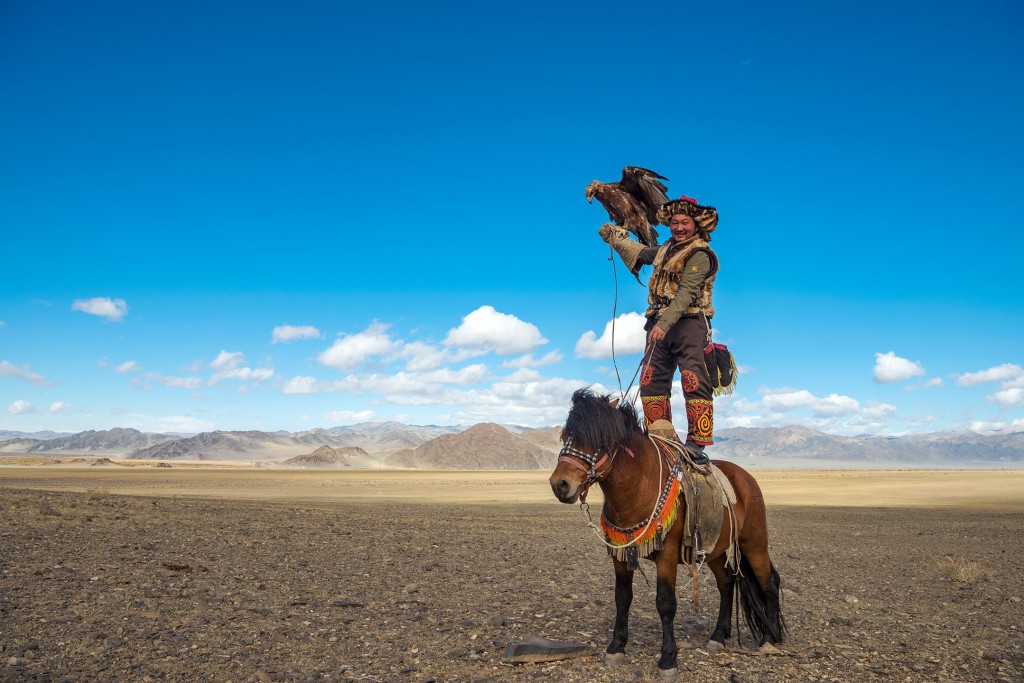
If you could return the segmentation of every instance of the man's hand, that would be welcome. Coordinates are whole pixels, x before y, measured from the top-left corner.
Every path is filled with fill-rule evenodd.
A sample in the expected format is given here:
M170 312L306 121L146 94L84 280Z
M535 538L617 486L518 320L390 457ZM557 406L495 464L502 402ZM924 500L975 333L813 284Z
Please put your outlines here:
M648 332L648 344L661 341L665 338L667 334L665 330L656 325Z

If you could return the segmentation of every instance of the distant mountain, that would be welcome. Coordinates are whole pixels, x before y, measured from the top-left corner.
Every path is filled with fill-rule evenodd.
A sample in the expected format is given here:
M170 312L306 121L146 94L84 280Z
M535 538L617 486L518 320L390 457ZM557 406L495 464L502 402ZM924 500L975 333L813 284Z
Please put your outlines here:
M789 426L780 428L740 428L724 429L715 434L715 445L707 450L712 457L741 462L745 459L772 461L773 466L785 460L817 461L822 466L836 466L840 463L874 464L888 466L930 466L935 467L1024 466L1024 433L993 434L961 433L935 433L897 437L889 436L868 436L850 437L831 435L800 426Z
M195 436L132 451L127 456L132 459L156 459L217 460L269 460L292 457L308 452L310 446L324 445L342 447L348 445L338 436L332 435L324 430L315 430L315 432L300 432L298 438L289 433L276 433L257 431L217 431L200 433Z
M518 431L513 430L517 435L537 446L556 454L562 449L562 443L560 437L563 428L560 426L555 427L537 428L523 428Z
M409 425L392 421L363 423L341 427L333 427L323 431L342 436L348 445L361 447L370 452L375 452L413 448L441 436L458 433L465 430L466 426Z
M18 438L37 440L46 440L60 437L69 436L73 433L63 432L57 432L46 430L31 433L27 432L0 430L0 442Z
M561 427L531 428L483 423L467 428L460 426L408 425L396 422L378 422L297 432L227 431L206 432L188 437L171 434L146 434L130 428L65 434L50 432L0 432L0 453L76 454L156 460L210 460L279 462L300 456L313 456L322 445L334 449L355 449L336 461L354 468L376 468L381 466L453 469L543 469L554 466ZM937 467L1024 467L1024 432L989 434L941 432L902 436L836 436L800 426L772 428L734 428L717 430L709 455L747 465L766 467Z
M18 438L0 442L0 452L39 453L88 453L108 455L120 455L136 449L151 447L155 445L178 440L176 436L161 434L146 434L131 428L114 428L109 430L99 431L92 430L70 435L45 439L32 439Z
M311 467L328 469L349 468L353 467L353 460L361 464L370 456L363 448L350 447L336 448L324 445L311 453L291 458L279 463L283 466Z
M552 453L533 444L499 425L491 423L480 423L460 433L440 436L413 449L398 452L386 460L389 466L422 469L517 470L546 469L553 466L556 459Z

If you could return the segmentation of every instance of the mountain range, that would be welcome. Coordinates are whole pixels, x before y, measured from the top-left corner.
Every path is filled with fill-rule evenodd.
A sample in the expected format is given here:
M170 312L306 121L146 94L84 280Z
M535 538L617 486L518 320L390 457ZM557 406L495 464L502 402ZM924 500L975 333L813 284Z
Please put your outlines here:
M296 432L228 431L205 432L192 436L144 433L127 427L73 434L0 432L0 453L69 454L121 457L127 459L256 462L285 466L384 467L447 469L545 469L553 466L560 446L560 427L536 428L485 423L469 426L408 425L396 422L377 422ZM849 468L854 467L961 468L1024 467L1024 432L981 434L970 432L942 432L902 436L837 436L798 426L774 428L736 428L717 431L715 445L707 450L711 456L755 467Z

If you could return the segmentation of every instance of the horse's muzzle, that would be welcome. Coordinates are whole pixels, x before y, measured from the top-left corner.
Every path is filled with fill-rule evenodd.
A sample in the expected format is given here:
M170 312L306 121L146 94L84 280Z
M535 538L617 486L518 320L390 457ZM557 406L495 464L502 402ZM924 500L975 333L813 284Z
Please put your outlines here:
M574 503L578 500L580 493L580 483L573 483L559 473L555 473L548 479L555 497L561 502L568 504Z

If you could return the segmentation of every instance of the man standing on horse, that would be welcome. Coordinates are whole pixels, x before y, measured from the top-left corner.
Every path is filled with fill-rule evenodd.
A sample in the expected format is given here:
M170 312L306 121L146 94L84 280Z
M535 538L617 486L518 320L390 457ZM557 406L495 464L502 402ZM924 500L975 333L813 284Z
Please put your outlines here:
M648 309L646 313L647 350L645 356L648 360L641 370L640 389L646 427L651 434L681 442L673 427L670 397L675 368L679 366L685 398L688 428L685 446L694 453L696 465L709 462L703 448L713 444L713 386L705 361L705 350L711 346L712 290L718 268L718 258L709 246L710 234L717 227L718 217L716 208L699 205L695 199L684 196L660 206L658 221L670 228L673 237L660 246L646 247L630 238L625 229L606 223L599 230L599 235L615 249L627 266L634 272L642 265L654 265L649 284Z

